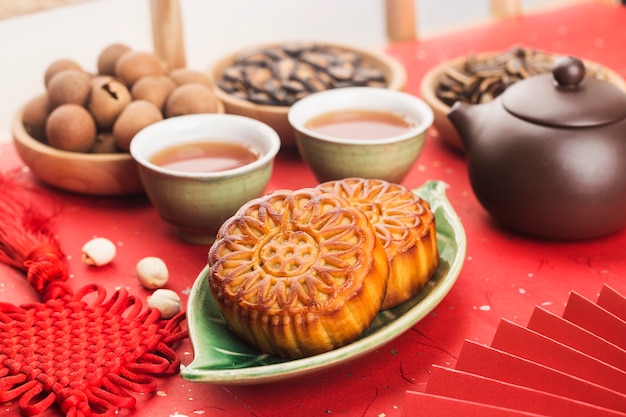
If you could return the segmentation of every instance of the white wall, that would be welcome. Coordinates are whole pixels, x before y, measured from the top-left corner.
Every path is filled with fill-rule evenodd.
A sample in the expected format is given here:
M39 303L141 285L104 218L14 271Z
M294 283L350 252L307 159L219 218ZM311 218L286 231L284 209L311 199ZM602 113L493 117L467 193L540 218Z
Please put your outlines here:
M149 0L98 0L30 15L0 20L0 141L10 139L10 123L14 114L25 101L43 91L43 74L48 64L59 58L72 58L88 69L94 70L98 54L105 46L120 41L138 50L152 50L152 34ZM384 21L384 0L181 0L187 61L187 67L205 70L219 57L239 48L266 42L290 40L331 40L374 49L382 49L386 43ZM488 19L488 0L422 0L417 2L419 33L423 37ZM554 0L525 0L524 7L534 7Z

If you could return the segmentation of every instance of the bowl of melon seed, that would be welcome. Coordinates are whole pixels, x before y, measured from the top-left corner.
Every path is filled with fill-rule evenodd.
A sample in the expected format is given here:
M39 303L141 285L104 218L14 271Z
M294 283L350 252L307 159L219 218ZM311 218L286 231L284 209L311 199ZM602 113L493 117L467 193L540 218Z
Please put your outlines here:
M394 58L381 52L336 43L308 41L292 41L288 42L250 46L232 53L218 60L210 70L215 86L215 93L223 104L226 113L246 116L262 121L276 130L280 137L282 146L296 148L295 135L287 117L290 106L298 100L312 93L335 88L362 86L381 87L399 91L404 89L406 82L406 72L401 63Z
M430 69L424 76L421 83L421 98L432 108L434 115L434 125L441 140L455 150L464 152L465 148L456 129L448 119L447 114L455 101L462 101L469 104L478 105L492 101L513 84L532 76L551 72L556 59L566 54L540 50L520 45L515 45L506 50L498 51L474 52L442 62ZM610 82L626 92L626 85L622 77L614 71L599 63L583 60L587 69L587 76Z

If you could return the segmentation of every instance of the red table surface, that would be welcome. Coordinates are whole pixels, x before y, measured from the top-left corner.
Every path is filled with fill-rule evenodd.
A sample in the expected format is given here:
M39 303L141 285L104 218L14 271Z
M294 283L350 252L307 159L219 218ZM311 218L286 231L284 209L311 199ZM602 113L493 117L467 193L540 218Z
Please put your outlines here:
M286 381L253 386L229 386L188 382L177 376L158 379L158 393L138 398L136 409L120 411L120 415L162 416L176 415L245 416L314 416L331 415L389 417L402 416L405 391L423 391L427 383L431 364L453 367L465 338L489 345L501 317L525 326L535 305L539 305L560 315L571 289L595 301L604 282L626 294L626 230L605 238L582 242L550 242L528 239L499 228L475 199L469 184L463 155L445 146L432 129L422 154L404 182L409 188L416 188L431 178L449 183L448 197L463 222L467 236L467 254L462 272L449 294L429 315L399 337L372 353L322 373ZM160 256L168 264L171 276L169 287L179 292L186 302L189 289L206 262L207 247L184 244L176 238L171 227L160 219L144 196L102 198L73 195L35 183L44 190L45 201L60 205L55 222L61 244L70 258L71 282L75 288L94 282L102 284L111 292L120 285L141 298L148 295L134 276L135 263L144 256ZM426 71L443 60L475 51L507 49L515 44L575 55L599 62L626 76L626 8L618 5L588 3L482 25L474 28L418 41L390 45L386 51L404 63L408 74L407 91L419 96L419 84ZM268 190L314 186L316 181L295 152L281 151ZM118 244L118 254L113 263L97 269L85 266L80 259L81 246L94 236L105 236ZM21 273L0 264L0 300L16 303L38 300ZM22 165L11 144L0 146L0 169L4 171ZM184 364L189 364L194 354L187 340L177 350ZM16 414L17 404L3 404L0 413ZM53 409L44 414L58 417L59 412Z

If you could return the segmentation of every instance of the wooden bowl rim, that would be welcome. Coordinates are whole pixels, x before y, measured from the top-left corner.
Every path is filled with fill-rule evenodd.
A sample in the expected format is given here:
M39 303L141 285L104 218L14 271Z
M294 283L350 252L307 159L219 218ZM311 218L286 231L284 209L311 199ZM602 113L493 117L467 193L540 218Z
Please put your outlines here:
M436 87L442 73L449 67L460 68L467 60L470 54L466 54L449 59L440 63L433 67L423 76L420 87L422 98L432 106L445 113L449 112L450 106L447 105L436 96ZM618 88L626 92L626 80L615 71L601 63L585 59L581 59L586 66L594 68L599 68L606 72L608 80ZM501 55L507 51L484 51L471 54L480 59ZM564 54L547 51L540 51L553 56L564 56Z
M220 100L227 104L258 111L276 114L287 114L289 110L290 106L281 106L255 103L248 100L236 97L222 90L217 84L217 78L222 70L232 63L236 57L245 52L261 48L279 46L291 43L316 44L340 48L358 53L364 57L367 62L379 62L383 64L390 75L389 85L385 87L394 90L402 91L405 87L407 80L407 74L403 65L393 56L380 52L346 44L326 41L286 41L284 42L276 42L264 44L252 45L237 50L217 60L209 69L209 75L214 85L214 89Z
M77 160L96 163L99 162L114 162L131 160L132 156L128 153L123 152L115 153L88 153L67 151L55 148L36 139L27 132L22 120L24 109L26 105L24 104L13 117L12 126L13 140L38 153L65 160Z

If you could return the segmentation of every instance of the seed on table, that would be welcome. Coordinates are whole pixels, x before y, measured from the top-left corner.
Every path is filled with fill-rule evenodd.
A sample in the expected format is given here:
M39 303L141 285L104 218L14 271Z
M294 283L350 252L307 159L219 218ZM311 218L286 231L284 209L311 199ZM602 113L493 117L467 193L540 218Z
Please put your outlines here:
M111 262L116 257L116 247L114 243L108 239L102 237L98 237L90 240L83 245L81 252L83 262L88 265L93 266L102 266Z
M136 264L136 274L142 286L148 289L154 289L163 287L167 284L169 277L169 272L167 266L163 260L157 257L150 256L142 259Z
M163 319L170 319L182 310L182 302L179 295L175 291L167 289L157 289L147 300L147 307L159 310Z

